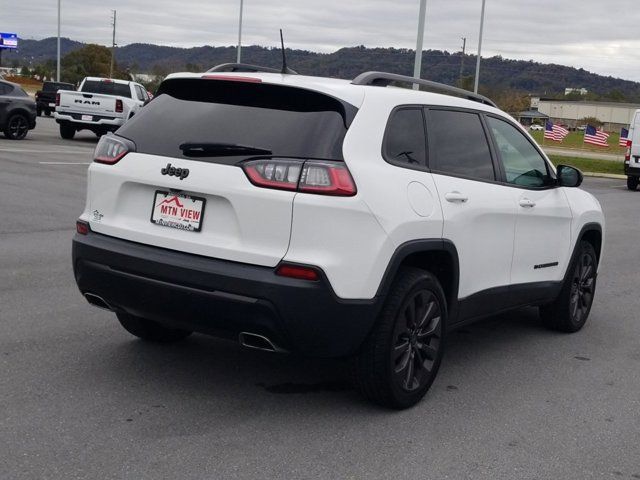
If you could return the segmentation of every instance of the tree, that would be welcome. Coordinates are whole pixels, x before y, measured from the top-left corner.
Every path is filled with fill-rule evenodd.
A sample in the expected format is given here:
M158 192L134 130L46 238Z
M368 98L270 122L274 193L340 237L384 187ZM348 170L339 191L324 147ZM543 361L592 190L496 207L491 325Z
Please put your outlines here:
M20 73L21 76L26 77L30 77L31 75L31 73L28 67L24 66L22 66Z
M102 77L109 77L111 60L111 52L107 47L94 44L89 44L82 48L74 51L62 58L61 63L62 70L61 75L63 81L77 84L85 77L89 76ZM121 69L115 61L114 64L113 78L129 80L129 76L127 72Z
M603 122L598 119L599 118L593 117L583 117L579 122L584 125L590 125L595 127L599 127L603 126Z

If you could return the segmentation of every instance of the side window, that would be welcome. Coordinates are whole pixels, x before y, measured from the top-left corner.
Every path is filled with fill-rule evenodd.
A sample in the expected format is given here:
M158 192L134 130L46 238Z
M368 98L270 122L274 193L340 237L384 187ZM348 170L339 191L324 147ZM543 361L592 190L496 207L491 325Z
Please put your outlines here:
M12 87L8 85L0 83L0 95L6 95L12 91Z
M393 112L389 119L386 130L383 147L383 155L386 160L395 164L405 164L408 166L421 166L423 167L427 165L426 154L426 139L422 109L417 107L401 108Z
M143 101L145 100L145 96L142 89L139 85L134 85L136 92L138 100Z
M496 142L505 171L507 183L527 187L542 187L550 183L549 171L545 160L530 142L518 129L507 122L493 117L486 117Z
M495 173L489 147L483 126L478 114L467 112L444 110L429 110L429 137L433 144L435 155L432 169L440 172L486 180L495 180Z

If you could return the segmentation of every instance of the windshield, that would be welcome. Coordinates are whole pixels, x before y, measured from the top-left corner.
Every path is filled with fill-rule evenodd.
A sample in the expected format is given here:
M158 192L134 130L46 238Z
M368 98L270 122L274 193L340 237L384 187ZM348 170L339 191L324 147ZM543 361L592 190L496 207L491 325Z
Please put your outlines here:
M135 142L138 152L181 158L186 157L212 158L225 163L233 163L244 157L266 154L285 157L331 159L342 160L342 144L349 123L355 114L356 108L339 100L317 92L284 86L253 83L182 79L161 87L158 96L128 123L119 130L118 134ZM184 148L192 144L198 148Z
M127 84L116 83L111 81L106 81L86 80L84 83L80 91L88 93L111 95L131 98L131 90L129 85Z

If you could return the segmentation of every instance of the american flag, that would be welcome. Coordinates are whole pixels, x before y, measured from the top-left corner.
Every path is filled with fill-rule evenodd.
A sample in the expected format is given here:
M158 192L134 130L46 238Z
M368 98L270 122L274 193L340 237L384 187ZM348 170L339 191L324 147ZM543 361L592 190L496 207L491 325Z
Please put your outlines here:
M619 142L619 146L624 147L626 147L629 133L628 129L627 129L623 127L621 130Z
M588 125L585 130L584 138L584 142L587 143L599 146L607 147L609 146L608 141L609 134L601 130L596 130L596 128L590 125Z
M550 121L546 121L545 127L544 138L549 139L556 141L562 142L569 133L569 131L562 126L553 124L554 123Z

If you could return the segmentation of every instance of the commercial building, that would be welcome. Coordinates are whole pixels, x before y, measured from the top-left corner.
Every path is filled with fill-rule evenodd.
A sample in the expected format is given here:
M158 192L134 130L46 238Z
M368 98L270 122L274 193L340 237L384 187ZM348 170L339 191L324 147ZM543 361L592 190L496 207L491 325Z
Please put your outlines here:
M524 124L530 124L534 119L543 120L547 118L554 122L566 125L573 128L583 124L582 119L589 117L594 117L603 122L605 131L618 131L622 127L628 126L636 109L640 109L640 104L609 102L581 101L574 101L531 97L531 111L521 112L520 121ZM533 116L533 112L539 113Z

